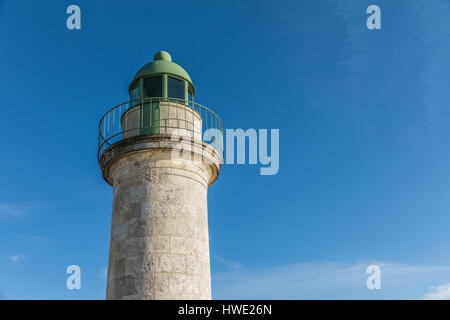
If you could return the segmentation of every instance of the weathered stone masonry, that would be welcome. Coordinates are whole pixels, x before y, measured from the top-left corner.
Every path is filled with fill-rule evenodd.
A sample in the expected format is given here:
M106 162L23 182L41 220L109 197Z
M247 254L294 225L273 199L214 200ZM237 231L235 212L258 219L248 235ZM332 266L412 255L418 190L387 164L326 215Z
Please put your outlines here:
M105 180L113 186L114 197L107 285L107 299L211 299L211 288L208 229L207 196L208 186L216 180L220 169L220 157L214 148L200 141L196 141L191 155L186 159L186 154L177 156L173 151L177 143L171 141L169 137L158 135L133 137L122 140L105 151L100 161Z

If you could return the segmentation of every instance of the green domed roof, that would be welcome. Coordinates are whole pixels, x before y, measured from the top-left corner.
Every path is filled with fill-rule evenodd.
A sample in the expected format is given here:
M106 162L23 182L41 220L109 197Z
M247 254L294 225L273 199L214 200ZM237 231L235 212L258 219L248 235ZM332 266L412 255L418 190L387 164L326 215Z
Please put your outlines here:
M189 86L192 90L193 94L195 94L195 88L191 79L188 73L180 66L172 61L172 59L169 53L165 51L160 51L155 54L153 61L143 66L136 74L133 79L132 83L136 80L142 77L160 74L168 74L186 80L189 84Z

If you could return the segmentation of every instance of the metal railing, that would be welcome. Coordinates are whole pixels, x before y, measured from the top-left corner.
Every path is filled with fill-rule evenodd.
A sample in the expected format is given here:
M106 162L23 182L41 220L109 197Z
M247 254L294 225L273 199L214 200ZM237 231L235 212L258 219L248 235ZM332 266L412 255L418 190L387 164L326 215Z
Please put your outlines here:
M114 107L104 114L99 123L98 159L100 159L104 151L113 144L125 138L133 136L160 134L170 135L175 134L190 137L194 139L201 140L209 144L217 150L221 158L223 158L223 126L219 117L210 109L192 101L174 98L159 98L147 98L140 100L131 100Z

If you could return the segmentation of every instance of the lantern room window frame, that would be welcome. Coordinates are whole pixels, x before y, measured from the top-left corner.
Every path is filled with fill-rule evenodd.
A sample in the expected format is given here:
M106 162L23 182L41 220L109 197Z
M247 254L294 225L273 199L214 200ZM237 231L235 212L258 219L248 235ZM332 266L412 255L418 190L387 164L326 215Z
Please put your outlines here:
M182 78L172 74L163 73L159 74L154 74L150 76L145 76L135 80L130 86L129 92L130 100L135 100L131 95L132 91L139 88L138 92L139 94L139 100L155 98L168 99L178 99L170 96L168 89L168 78L170 77L177 80L183 81L184 85L184 99L180 99L188 103L194 100L194 96L193 90L189 87L189 82ZM162 97L144 97L144 81L149 78L153 78L156 77L162 77ZM136 103L131 105L136 105L140 103Z

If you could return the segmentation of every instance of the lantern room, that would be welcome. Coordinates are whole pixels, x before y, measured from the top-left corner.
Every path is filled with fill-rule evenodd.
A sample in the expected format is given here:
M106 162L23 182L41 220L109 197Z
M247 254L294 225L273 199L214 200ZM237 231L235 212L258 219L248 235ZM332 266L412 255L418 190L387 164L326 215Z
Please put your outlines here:
M144 99L153 98L170 98L171 100L188 101L192 101L195 94L195 88L189 75L182 67L172 61L170 54L165 51L160 51L155 54L153 61L145 65L138 71L129 87L129 95L133 105Z

